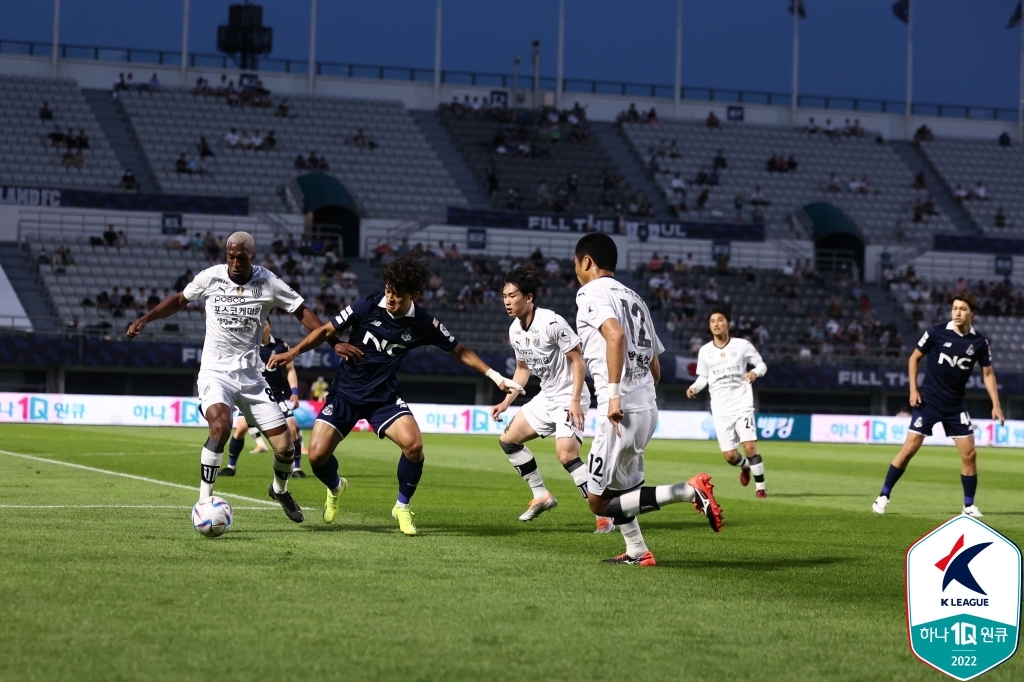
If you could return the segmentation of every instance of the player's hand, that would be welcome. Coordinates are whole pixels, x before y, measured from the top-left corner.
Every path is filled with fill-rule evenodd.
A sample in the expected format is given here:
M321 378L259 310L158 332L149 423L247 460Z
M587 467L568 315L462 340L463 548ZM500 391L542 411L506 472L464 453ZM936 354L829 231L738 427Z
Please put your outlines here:
M283 353L271 355L266 364L267 370L274 370L280 367L283 367L294 360L295 356L293 351L290 350Z
M500 421L500 417L507 409L507 404L503 402L493 406L490 413L493 421L497 422Z
M351 361L360 360L363 356L363 351L350 343L339 342L334 347L335 353L343 359Z
M293 411L299 407L299 396L294 394L289 397L289 402Z
M128 328L126 333L129 338L134 338L139 335L148 323L147 317L143 316L134 321Z
M749 384L753 384L758 378L758 375L753 371L748 371L742 378L743 381Z
M1005 419L1004 415L1000 406L995 406L992 410L992 419L1000 421L1000 425L1005 425Z
M616 435L621 437L620 421L624 418L624 413L621 408L621 398L610 398L608 404L608 412L607 416L614 428Z
M572 427L582 432L584 428L585 414L581 406L580 400L579 399L571 401L568 413L569 422Z
M695 397L697 395L697 391L691 386L686 391L686 397L691 399Z
M918 407L922 404L922 399L919 391L915 388L911 388L910 393L909 402L912 407Z

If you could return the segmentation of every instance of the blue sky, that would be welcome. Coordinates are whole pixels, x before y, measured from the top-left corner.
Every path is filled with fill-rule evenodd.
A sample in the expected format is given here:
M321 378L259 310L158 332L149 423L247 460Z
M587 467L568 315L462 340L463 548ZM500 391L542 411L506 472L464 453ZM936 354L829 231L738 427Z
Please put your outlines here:
M915 102L1017 107L1020 31L1004 29L1017 0L915 0ZM801 23L801 93L903 100L905 85L906 28L891 13L892 0L804 0L809 17ZM787 0L684 0L683 85L789 92L792 21ZM570 77L671 84L673 77L675 0L566 0L566 75ZM319 0L318 60L431 68L433 62L434 0ZM543 73L554 75L558 0L445 0L443 63L445 68L509 73L515 53L528 59L531 39L543 42ZM118 47L180 50L182 0L62 0L61 42ZM308 52L309 4L306 0L264 0L264 23L274 28L274 57L304 58ZM53 7L49 1L0 0L0 39L49 41ZM228 0L191 0L191 51L215 53L216 26L227 19Z

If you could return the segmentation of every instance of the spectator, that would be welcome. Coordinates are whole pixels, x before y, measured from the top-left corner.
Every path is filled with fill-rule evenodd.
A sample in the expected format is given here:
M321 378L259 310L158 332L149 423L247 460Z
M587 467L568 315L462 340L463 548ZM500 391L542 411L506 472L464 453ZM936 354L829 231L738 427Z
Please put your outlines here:
M924 212L924 208L922 203L920 199L916 199L912 207L912 221L915 223L920 223L924 222L925 217Z
M237 132L236 128L231 127L224 137L224 143L230 148L236 149L241 148L242 142L242 137Z
M987 190L983 183L979 181L974 189L973 189L971 198L976 199L974 200L984 201L988 200L987 194Z
M1004 130L998 137L998 143L1000 147L1010 147L1012 143L1010 135Z
M694 331L689 341L690 352L695 355L699 352L704 343L703 337L699 331Z
M147 312L152 311L162 300L159 296L156 289L154 287L150 293L145 302Z
M536 188L536 207L542 209L551 209L551 196L546 183L545 180L541 179Z
M349 143L359 148L372 149L377 148L378 144L367 136L364 132L362 128L358 128L357 133L349 139Z
M719 128L721 124L720 120L715 114L713 110L708 112L709 113L705 120L705 123L708 128Z
M962 203L969 198L968 191L960 184L958 184L955 189L953 193L954 200L958 203Z
M192 270L187 269L182 275L178 277L173 286L175 292L181 292L190 283L193 278Z
M47 101L44 101L41 108L39 112L39 117L41 121L53 121L53 111L50 107Z
M275 117L280 118L290 118L288 100L284 98L279 104L275 112Z
M652 255L647 264L647 270L652 273L660 273L664 265L662 260L657 252L653 252Z
M135 177L130 169L127 169L123 175L119 184L119 189L130 192L139 192L139 185Z
M818 132L820 128L816 123L814 117L810 117L808 121L807 125L804 126L804 131L810 134L814 134Z
M179 174L191 174L192 172L189 166L189 162L184 152L182 152L175 162L175 172Z
M824 127L823 125L823 130L826 136L833 140L838 138L840 133L838 129L833 125L830 118L827 118Z
M203 239L203 250L205 251L208 261L214 262L218 259L220 252L219 244L218 243L212 232L208 231Z
M258 150L271 151L275 149L277 143L275 131L272 129L257 147Z
M994 218L994 222L995 226L1000 228L1004 228L1008 226L1008 222L1007 217L1002 206L998 207L998 208Z
M798 164L793 155L791 154L786 161L786 172L797 172Z
M214 157L216 156L210 147L205 137L206 136L201 136L197 148L198 153L201 160L204 160L208 157Z
M937 207L933 198L931 195L928 195L925 200L923 207L924 213L929 216L933 216L938 215Z
M493 163L488 166L486 177L488 186L488 197L490 198L499 188L499 182L496 168Z
M553 278L559 276L561 271L561 267L556 259L550 258L545 266L545 272L548 278Z
M913 140L917 143L924 142L929 142L934 140L934 135L927 125L922 124L915 132Z
M66 144L66 135L60 130L59 126L55 124L54 126L54 130L45 137L50 140L51 146L55 149L65 148Z
M702 189L702 190L698 196L695 203L696 208L699 210L703 209L707 202L709 198L709 189L706 187Z
M692 183L693 184L701 186L708 184L709 177L705 169L702 166Z
M721 170L728 169L728 164L726 159L723 154L723 150L718 148L716 155L713 160L713 169L717 171L717 170Z
M767 201L760 187L761 186L755 186L755 190L751 194L749 202L752 205L756 206L760 206L769 205L770 202Z
M112 88L115 94L119 91L124 91L128 90L128 86L126 82L124 73L120 73L118 79L114 84Z
M61 156L62 164L64 168L70 168L75 167L76 163L75 155L70 149L66 149Z
M925 176L923 170L920 170L916 175L911 188L918 190L923 190L927 189L927 184Z
M84 129L80 128L78 136L75 139L75 145L78 149L82 149L82 150L90 148L90 144L88 136L85 133Z
M834 173L830 173L830 176L827 185L826 190L828 193L832 193L837 194L841 193L841 188L838 179Z
M293 163L295 170L306 170L307 166L305 158L299 153Z
M117 244L118 248L127 248L129 244L127 236L124 230L117 231Z
M157 75L154 71L147 85L147 87L150 92L159 91L161 87L161 84Z

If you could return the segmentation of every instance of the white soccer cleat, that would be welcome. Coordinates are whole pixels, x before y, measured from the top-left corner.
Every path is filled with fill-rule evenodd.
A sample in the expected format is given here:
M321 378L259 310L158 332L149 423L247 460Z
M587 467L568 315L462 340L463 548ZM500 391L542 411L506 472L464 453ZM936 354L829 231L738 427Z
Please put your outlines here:
M976 505L972 505L963 507L962 514L975 518L982 518L983 515Z
M544 512L557 506L557 499L549 492L545 497L531 500L529 507L518 519L524 522L532 521Z
M872 511L877 514L881 515L885 513L889 498L881 494L875 501L872 505Z

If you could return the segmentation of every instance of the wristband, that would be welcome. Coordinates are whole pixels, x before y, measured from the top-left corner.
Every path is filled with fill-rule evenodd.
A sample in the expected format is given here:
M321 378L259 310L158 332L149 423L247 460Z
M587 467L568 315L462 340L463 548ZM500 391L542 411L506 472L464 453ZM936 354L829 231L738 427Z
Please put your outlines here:
M609 383L608 386L609 395L609 399L613 399L620 398L620 383Z
M297 387L292 387L291 390L291 395L296 396L300 395L299 394L299 388Z
M491 380L497 385L499 385L506 380L504 378L502 375L492 368L489 368L485 373L486 377Z

